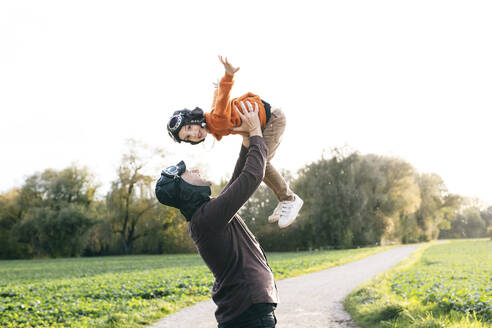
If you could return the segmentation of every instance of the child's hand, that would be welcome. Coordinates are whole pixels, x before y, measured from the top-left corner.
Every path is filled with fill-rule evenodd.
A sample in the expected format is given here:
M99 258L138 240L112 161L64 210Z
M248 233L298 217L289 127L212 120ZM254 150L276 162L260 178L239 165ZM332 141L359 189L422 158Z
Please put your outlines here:
M224 66L226 74L232 76L241 68L238 67L236 68L229 63L226 56L225 61L220 55L218 56L220 61Z
M248 132L250 137L256 135L262 136L260 119L258 114L259 110L258 105L255 101L255 105L254 109L249 101L246 101L248 108L248 110L242 101L240 103L242 110L243 108L243 113L240 112L238 108L234 105L235 110L241 118L241 126L233 128L232 130L238 132Z

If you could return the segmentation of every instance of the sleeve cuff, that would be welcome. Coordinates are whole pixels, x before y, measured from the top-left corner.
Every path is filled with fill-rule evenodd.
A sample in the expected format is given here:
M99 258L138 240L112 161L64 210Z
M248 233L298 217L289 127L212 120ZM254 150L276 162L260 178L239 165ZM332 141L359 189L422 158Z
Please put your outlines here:
M254 136L249 138L250 140L250 145L253 144L265 144L266 147L266 144L264 138L260 136Z

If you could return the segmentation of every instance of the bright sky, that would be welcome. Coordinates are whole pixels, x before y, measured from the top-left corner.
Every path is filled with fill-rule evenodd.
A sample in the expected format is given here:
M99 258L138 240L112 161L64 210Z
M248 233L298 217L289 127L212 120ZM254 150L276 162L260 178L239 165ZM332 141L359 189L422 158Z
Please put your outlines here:
M336 147L347 146L364 154L371 153L396 156L407 160L421 172L435 172L443 178L450 192L477 197L492 205L492 154L491 149L492 73L492 1L250 1L241 3L228 1L33 1L4 0L0 2L0 141L1 151L0 192L21 185L25 177L48 168L62 169L74 162L88 166L95 174L106 191L115 176L126 139L131 138L166 149L173 156L159 166L165 167L179 157L187 160L188 166L206 163L209 176L216 180L230 174L240 147L240 136L227 137L213 146L210 139L206 147L173 144L164 127L173 110L198 107L210 109L214 81L224 73L216 55L222 54L241 69L236 76L233 97L251 90L274 105L282 107L287 116L288 124L282 143L273 161L276 167L295 171Z

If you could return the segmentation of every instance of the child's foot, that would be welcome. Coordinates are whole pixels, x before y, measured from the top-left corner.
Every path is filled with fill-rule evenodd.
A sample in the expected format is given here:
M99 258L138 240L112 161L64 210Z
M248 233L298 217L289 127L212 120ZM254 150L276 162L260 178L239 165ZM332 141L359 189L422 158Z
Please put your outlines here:
M268 218L268 222L270 223L274 223L278 221L280 217L282 210L282 202L279 202L278 204L271 215Z
M303 200L298 196L294 194L294 201L283 201L281 207L282 209L278 223L280 228L284 228L292 224L295 220L303 204Z

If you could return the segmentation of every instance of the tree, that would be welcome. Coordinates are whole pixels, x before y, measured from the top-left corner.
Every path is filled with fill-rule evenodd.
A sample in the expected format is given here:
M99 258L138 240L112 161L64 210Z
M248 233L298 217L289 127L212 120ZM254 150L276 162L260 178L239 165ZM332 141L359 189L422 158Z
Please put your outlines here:
M485 223L486 223L487 227L492 227L492 206L491 206L486 209L481 211L480 214Z
M10 259L30 257L32 252L30 248L23 244L18 242L17 238L12 233L13 228L20 222L22 209L19 202L20 194L20 190L16 188L4 194L0 194L0 258Z
M353 153L346 157L336 152L334 157L329 160L323 159L311 164L300 170L298 179L294 184L294 189L304 200L304 207L299 218L305 232L304 236L308 241L308 247L320 247L330 245L340 247L350 247L359 242L364 228L363 212L365 201L360 185L362 181L357 181L355 173L358 169L360 162L360 155Z
M109 212L109 216L113 231L119 235L123 252L127 254L132 252L135 241L150 234L151 230L149 222L157 217L156 212L158 203L155 196L153 185L154 179L150 176L143 173L146 165L146 157L141 153L149 148L131 139L128 143L128 151L122 157L122 162L118 169L117 179L112 182L110 191L107 195L106 200Z
M159 205L159 216L161 224L161 230L154 230L160 232L155 236L159 238L156 242L159 241L159 253L182 253L197 252L194 244L188 233L188 224L187 222L178 209L166 206Z
M82 248L82 236L94 222L91 213L90 205L94 199L95 192L98 186L93 182L92 176L86 168L81 168L74 165L60 171L49 169L31 176L27 178L16 199L18 208L16 212L18 219L11 232L19 242L30 246L34 255L67 256L75 256L80 255Z
M95 220L95 224L90 227L84 234L84 239L83 243L84 247L82 255L87 256L97 256L111 254L112 252L112 246L115 242L111 224L109 219L105 199L99 200L93 202L91 207L92 211L92 216Z
M69 257L78 256L82 253L83 247L83 235L94 222L89 216L85 208L75 205L66 205L57 210L46 207L39 207L29 210L21 223L16 226L16 231L20 241L28 243L36 250L37 255L47 254L54 257Z
M439 238L473 238L484 237L487 235L487 231L486 222L482 219L481 214L478 208L473 206L469 206L469 202L465 199L463 208L452 217L448 219L449 223L449 229L443 229L440 234Z
M364 182L364 194L367 200L366 209L366 219L370 224L369 228L373 230L373 242L390 242L401 241L402 237L406 228L408 228L408 218L418 207L421 201L419 194L419 190L415 180L416 174L415 170L409 163L397 158L386 157L374 155L366 155L363 159L363 167L368 167L369 169L360 170L359 174Z
M420 191L420 195L422 202L415 215L418 226L421 232L420 241L427 241L435 239L439 236L440 227L447 213L455 206L449 201L453 198L447 197L447 189L441 177L436 174L421 174L417 179Z
M464 227L465 231L466 238L474 238L485 237L487 233L486 232L486 224L482 218L479 209L471 207L464 210L463 214L465 218L466 224Z

